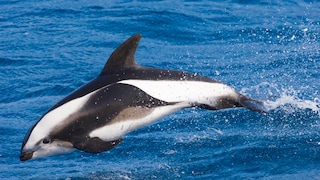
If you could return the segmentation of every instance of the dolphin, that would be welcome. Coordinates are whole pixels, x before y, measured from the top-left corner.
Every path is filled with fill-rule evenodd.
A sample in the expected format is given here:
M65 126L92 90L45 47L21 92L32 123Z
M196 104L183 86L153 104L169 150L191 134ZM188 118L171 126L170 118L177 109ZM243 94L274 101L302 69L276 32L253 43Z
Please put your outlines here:
M134 57L139 42L141 38L141 34L135 34L124 42L112 53L99 76L75 91L63 99L47 111L29 130L25 136L21 149L20 160L23 161L53 155L71 152L78 149L90 153L100 153L111 149L118 145L126 134L145 126L153 123L165 116L185 108L196 107L212 110L216 110L228 108L244 107L257 112L267 113L267 110L261 101L250 98L236 91L232 88L216 80L196 74L179 71L154 68L142 66L137 64Z

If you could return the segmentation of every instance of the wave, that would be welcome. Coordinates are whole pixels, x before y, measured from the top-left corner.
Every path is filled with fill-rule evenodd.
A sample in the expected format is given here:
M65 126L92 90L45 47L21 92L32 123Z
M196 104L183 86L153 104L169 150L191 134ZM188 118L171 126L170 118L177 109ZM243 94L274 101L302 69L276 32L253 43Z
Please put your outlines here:
M254 95L261 98L265 98L265 105L269 111L274 111L281 110L287 113L291 114L297 111L302 110L310 110L315 113L320 117L320 99L317 94L317 91L312 91L315 93L309 96L302 92L304 88L300 89L296 89L292 86L286 87L282 87L278 85L273 83L264 82L254 86L247 88L243 88L240 93L247 94L256 94Z
M269 101L271 100L266 101L266 105L269 110L274 110L278 108L281 108L286 111L290 113L293 113L295 109L296 108L287 108L288 106L286 105L289 105L291 107L295 107L299 109L305 109L305 110L309 109L311 110L320 116L320 102L318 98L316 98L312 101L313 100L306 100L300 99L292 95L285 93L284 92L281 96L274 101Z

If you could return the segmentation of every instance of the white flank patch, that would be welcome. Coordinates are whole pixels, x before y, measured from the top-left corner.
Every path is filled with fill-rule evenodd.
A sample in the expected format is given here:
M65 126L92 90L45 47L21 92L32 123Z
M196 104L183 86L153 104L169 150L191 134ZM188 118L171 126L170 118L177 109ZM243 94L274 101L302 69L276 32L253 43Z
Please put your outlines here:
M91 93L76 99L70 101L52 110L45 115L37 124L32 131L24 148L25 149L33 149L36 143L40 141L42 139L48 136L49 134L56 126L64 121L71 115L78 111L89 98L92 93L95 93L93 92Z
M142 118L132 119L128 119L110 124L92 131L89 135L91 137L97 137L103 140L104 141L111 141L116 140L122 137L128 133L135 130L145 126L153 123L159 119L167 115L175 112L187 107L188 107L192 106L188 103L183 102L185 103L180 103L173 105L163 106L155 108L151 108L153 109L152 113L151 113L146 116Z
M186 102L200 104L205 104L214 107L221 96L230 96L236 98L238 95L233 88L221 83L214 83L198 81L179 81L159 80L155 81L147 80L124 80L117 83L128 84L139 88L151 96L164 101L169 102Z

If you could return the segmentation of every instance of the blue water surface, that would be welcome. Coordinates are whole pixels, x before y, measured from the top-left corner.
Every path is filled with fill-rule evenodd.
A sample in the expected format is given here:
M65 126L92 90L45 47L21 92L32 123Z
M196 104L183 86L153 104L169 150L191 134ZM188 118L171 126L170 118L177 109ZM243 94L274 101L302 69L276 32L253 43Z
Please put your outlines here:
M311 0L271 1L234 0L222 1L196 0L159 0L147 1L143 0L89 1L84 0L72 1L53 0L49 1L11 1L0 1L0 143L0 179L181 179L320 179L320 2ZM252 97L264 100L271 113L261 114L244 109L213 111L197 109L187 109L163 118L159 122L128 134L120 145L110 151L98 154L90 154L78 151L71 153L23 162L19 161L20 149L24 136L30 127L52 106L58 101L99 74L112 51L127 38L136 33L141 33L143 37L136 55L137 62L142 65L193 72L219 80Z

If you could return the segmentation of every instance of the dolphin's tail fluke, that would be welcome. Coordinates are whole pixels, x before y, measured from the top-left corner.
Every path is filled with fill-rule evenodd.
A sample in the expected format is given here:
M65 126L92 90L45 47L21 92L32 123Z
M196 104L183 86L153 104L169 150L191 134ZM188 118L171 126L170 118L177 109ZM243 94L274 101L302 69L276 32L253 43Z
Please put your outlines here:
M243 106L244 107L257 112L264 113L268 113L268 111L266 107L265 107L263 102L261 101L250 98L243 95L240 95L239 104Z

